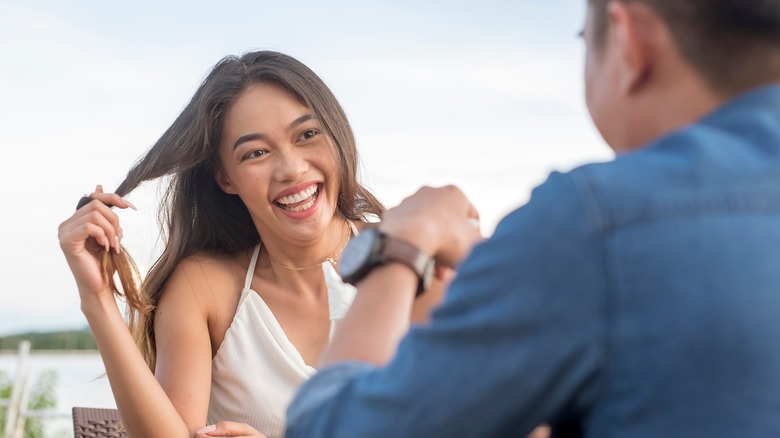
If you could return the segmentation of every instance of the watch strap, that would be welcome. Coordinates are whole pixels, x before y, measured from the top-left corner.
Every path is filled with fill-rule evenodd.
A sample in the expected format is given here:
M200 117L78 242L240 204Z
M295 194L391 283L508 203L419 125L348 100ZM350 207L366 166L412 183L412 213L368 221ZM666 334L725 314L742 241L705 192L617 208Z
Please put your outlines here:
M417 295L420 295L429 285L433 267L433 263L432 258L416 247L404 241L382 233L384 242L383 243L382 257L384 263L391 262L397 262L405 265L412 269L417 275L419 280L418 284Z

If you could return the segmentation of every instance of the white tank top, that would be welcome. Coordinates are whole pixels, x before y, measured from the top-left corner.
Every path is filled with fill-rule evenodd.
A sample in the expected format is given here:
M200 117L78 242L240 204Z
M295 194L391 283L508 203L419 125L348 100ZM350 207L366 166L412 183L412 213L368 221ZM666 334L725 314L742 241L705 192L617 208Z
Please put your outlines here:
M258 293L250 288L260 247L260 243L255 249L247 271L245 283L235 316L212 362L212 381L208 412L208 424L215 424L222 420L247 423L270 438L282 437L286 410L298 387L316 372L315 368L307 365L298 351L288 338L274 315ZM330 263L324 262L322 266L327 286L332 334L337 321L342 318L351 304L356 291L354 287L343 282ZM350 222L353 234L357 234L357 228Z

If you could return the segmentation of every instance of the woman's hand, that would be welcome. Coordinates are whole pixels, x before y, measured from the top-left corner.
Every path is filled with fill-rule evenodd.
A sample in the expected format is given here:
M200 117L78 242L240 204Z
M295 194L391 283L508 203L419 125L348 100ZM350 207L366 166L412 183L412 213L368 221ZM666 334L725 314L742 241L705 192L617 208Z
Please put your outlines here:
M429 288L420 296L415 299L411 315L411 322L417 324L429 322L432 311L441 304L444 298L448 287L450 283L457 273L454 270L448 267L437 264L435 267L434 276Z
M89 196L93 200L79 209L69 218L60 224L58 233L61 248L77 283L82 301L97 298L103 298L111 294L107 280L104 276L101 262L104 254L110 251L120 252L120 244L122 233L118 217L108 205L120 208L135 208L127 201L115 194L104 194L101 186L97 186L96 191Z
M227 421L222 421L214 425L205 426L196 432L195 438L235 437L242 438L266 438L266 436L247 424Z
M549 438L551 434L551 430L549 426L545 425L542 425L535 428L530 434L525 437L528 438Z

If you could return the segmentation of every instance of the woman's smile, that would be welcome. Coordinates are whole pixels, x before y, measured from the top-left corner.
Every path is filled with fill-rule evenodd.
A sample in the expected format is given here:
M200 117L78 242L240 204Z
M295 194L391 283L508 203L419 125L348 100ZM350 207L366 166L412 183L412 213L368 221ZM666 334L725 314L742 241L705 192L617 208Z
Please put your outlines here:
M321 188L321 184L314 183L310 185L302 190L296 191L295 193L278 196L272 203L289 216L297 218L307 217L315 211Z

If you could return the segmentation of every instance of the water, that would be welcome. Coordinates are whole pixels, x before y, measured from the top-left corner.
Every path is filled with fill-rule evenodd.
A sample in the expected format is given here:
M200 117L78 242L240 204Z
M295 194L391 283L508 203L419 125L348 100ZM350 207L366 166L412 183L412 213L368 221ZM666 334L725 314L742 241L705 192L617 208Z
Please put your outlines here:
M58 378L56 388L57 405L56 412L61 415L56 418L45 420L45 428L46 438L60 438L73 437L71 414L72 406L108 408L116 408L107 378L103 377L104 369L102 361L98 353L84 353L80 352L51 354L37 353L33 352L29 357L30 375L34 382L43 371L52 370L56 372ZM12 376L16 376L17 358L16 354L0 354L0 370Z

